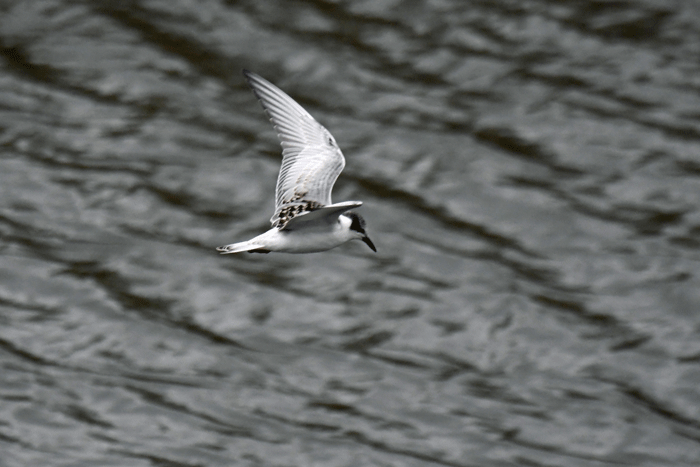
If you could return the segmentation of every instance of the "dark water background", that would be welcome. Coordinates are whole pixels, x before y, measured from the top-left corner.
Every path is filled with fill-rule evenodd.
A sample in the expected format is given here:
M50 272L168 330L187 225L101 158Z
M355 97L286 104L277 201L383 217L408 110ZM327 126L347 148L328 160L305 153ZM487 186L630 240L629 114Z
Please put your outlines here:
M0 2L0 467L39 466L700 466L700 3L693 1L468 1L454 0L278 1L169 0L117 1L25 0ZM274 133L240 73L249 68L282 87L333 132L348 160L334 191L334 201L360 199L378 255L358 241L322 254L218 256L215 246L248 238L267 229L281 152Z

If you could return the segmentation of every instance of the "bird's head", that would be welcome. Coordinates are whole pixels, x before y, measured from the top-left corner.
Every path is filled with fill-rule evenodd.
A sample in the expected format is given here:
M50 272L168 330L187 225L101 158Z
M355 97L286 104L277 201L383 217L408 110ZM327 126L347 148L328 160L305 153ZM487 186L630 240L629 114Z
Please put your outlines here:
M364 219L359 214L349 211L342 214L351 220L350 229L351 232L355 233L356 237L355 238L362 240L365 244L375 252L377 251L376 247L367 235L365 229L366 224Z

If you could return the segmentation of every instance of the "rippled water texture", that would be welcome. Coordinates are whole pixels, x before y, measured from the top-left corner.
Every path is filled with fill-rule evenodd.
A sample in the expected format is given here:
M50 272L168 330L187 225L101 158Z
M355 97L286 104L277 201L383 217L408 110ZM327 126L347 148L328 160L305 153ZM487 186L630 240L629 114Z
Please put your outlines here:
M89 466L700 466L700 8L696 1L376 1L9 1L0 7L0 467ZM377 255L358 241L318 255L217 255L214 247L254 236L268 228L281 150L272 128L242 76L243 67L255 71L290 93L334 134L348 161L334 191L334 201L359 199Z

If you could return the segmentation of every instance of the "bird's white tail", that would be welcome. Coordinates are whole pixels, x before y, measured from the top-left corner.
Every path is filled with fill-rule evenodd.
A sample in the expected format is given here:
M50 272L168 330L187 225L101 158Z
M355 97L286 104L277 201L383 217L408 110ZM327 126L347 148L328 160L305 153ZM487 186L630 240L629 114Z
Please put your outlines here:
M235 243L219 247L218 246L216 250L223 254L229 254L249 251L250 252L269 253L269 250L265 249L264 246L259 243L251 241L247 241L245 242Z

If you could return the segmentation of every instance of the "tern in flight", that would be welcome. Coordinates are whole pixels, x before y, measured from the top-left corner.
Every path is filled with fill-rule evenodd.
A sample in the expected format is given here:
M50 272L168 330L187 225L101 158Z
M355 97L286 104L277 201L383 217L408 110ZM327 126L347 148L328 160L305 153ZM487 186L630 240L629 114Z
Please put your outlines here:
M335 182L345 165L344 156L329 131L315 120L303 107L276 86L254 73L244 70L243 73L273 124L281 143L283 158L277 182L275 210L271 219L272 229L247 241L225 245L216 249L223 254L244 252L259 253L279 252L294 253L309 253L329 250L352 240L362 240L372 251L377 251L365 230L365 220L351 209L362 206L362 201L347 201L333 204L331 200L331 192Z

